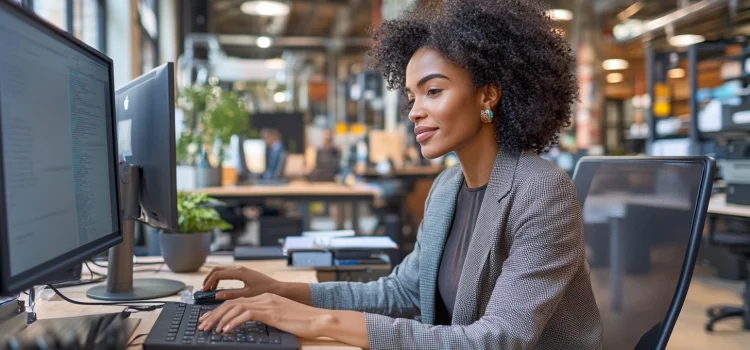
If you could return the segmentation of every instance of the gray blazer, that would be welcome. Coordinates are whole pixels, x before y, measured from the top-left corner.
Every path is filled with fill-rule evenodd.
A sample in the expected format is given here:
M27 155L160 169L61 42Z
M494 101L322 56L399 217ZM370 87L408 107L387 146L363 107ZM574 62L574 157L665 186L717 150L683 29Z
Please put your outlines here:
M419 229L415 248L390 275L369 283L333 282L310 285L313 306L330 309L355 310L364 312L370 347L374 349L601 349L602 327L599 312L593 295L585 253L581 208L570 178L553 164L535 155L517 155L500 152L496 158L461 275L451 326L433 326L437 287L436 280L441 257L454 214L457 195L464 178L459 166L446 169L436 178L426 202L424 218Z

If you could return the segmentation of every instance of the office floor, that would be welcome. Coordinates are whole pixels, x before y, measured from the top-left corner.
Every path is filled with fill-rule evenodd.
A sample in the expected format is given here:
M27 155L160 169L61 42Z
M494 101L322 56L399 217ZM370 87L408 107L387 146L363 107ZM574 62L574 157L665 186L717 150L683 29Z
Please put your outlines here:
M741 320L737 319L724 320L716 324L714 333L705 333L704 326L707 319L706 308L715 305L741 305L742 282L738 282L722 280L711 276L710 271L702 268L697 268L690 286L688 294L679 318L669 342L667 349L672 350L724 349L729 350L750 349L750 331L742 331Z

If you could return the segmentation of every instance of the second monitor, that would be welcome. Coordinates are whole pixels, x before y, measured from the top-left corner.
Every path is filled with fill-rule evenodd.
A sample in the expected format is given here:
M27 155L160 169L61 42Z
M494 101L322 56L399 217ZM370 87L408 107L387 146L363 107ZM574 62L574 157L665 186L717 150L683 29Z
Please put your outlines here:
M110 250L107 284L90 289L87 294L90 298L121 301L128 300L151 299L175 294L186 287L182 282L164 279L133 279L134 221L139 221L160 229L171 231L179 231L176 197L175 133L174 102L174 65L170 62L142 75L116 91L117 133L119 158L121 163L120 170L121 203L123 226L123 243Z

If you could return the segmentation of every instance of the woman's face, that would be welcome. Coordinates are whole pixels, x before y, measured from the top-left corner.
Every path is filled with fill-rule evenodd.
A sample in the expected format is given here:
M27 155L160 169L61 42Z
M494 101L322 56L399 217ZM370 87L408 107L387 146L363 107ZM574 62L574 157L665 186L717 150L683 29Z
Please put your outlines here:
M443 58L437 51L427 48L419 48L412 57L406 68L406 91L410 106L409 118L415 125L416 140L421 146L423 156L429 159L437 158L452 151L456 151L478 134L483 125L480 118L481 109L493 108L497 102L488 99L487 88L474 88L469 72Z

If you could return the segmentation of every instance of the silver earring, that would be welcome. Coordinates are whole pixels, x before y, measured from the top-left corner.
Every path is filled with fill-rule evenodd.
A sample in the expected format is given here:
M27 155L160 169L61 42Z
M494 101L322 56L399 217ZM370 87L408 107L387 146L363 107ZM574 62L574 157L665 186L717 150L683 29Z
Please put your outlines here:
M483 110L482 110L480 114L480 118L483 123L491 123L493 118L493 113L491 110L487 109Z

